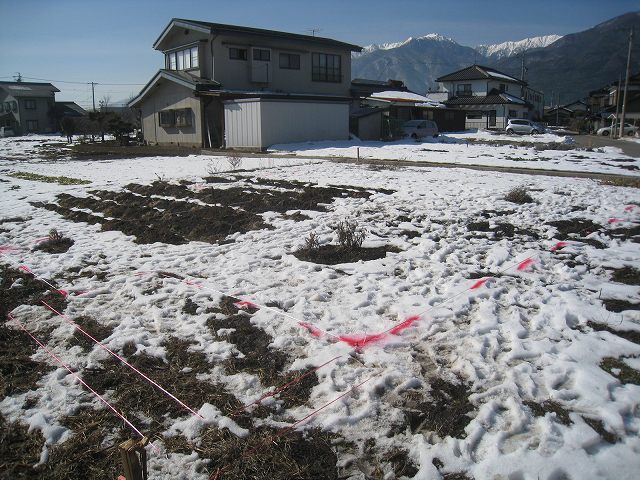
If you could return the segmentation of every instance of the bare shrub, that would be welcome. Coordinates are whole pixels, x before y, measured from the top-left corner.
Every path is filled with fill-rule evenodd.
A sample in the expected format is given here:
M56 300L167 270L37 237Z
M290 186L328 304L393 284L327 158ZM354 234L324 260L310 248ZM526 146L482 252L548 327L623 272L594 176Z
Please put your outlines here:
M348 250L361 249L367 231L361 228L359 231L357 222L345 220L339 223L336 228L336 232L338 235L338 241L340 246Z
M210 160L207 165L206 170L209 175L214 175L222 170L218 162L213 160Z
M510 202L519 204L532 203L534 202L534 199L530 196L526 187L524 186L518 186L520 187L515 187L508 192L504 199Z
M243 160L243 158L240 152L234 151L230 151L227 155L227 160L233 170L235 170L239 168L242 164Z
M57 231L57 229L53 228L52 228L49 233L48 238L49 241L54 242L58 242L62 240L64 238L62 234Z
M305 249L310 250L318 250L319 248L319 244L318 237L315 232L310 232L308 236L305 240Z

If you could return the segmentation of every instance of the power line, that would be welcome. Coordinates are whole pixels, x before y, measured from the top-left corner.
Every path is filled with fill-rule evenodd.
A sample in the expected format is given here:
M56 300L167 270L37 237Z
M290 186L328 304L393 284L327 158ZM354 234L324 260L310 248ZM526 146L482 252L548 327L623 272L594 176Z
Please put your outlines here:
M34 77L22 76L22 78L32 80L37 80L42 81L59 83L76 84L80 84L85 85L93 83L97 85L114 86L142 86L146 83L109 83L87 82L60 80L49 79ZM5 76L0 78L10 78L13 76Z

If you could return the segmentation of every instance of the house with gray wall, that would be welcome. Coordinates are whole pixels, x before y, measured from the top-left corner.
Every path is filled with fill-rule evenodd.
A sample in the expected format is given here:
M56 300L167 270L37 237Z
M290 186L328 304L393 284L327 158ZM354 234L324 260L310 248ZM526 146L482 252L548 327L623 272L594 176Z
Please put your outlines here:
M139 109L145 141L154 144L170 144L200 147L252 148L263 149L273 144L319 140L343 140L349 137L349 113L351 78L351 51L360 51L361 47L327 38L246 27L173 18L154 43L153 47L164 54L162 67L129 105Z
M541 120L543 113L544 97L542 93L528 87L526 82L492 68L479 65L473 65L438 78L440 92L446 93L447 99L443 101L447 107L464 110L466 114L466 128L491 128L504 129L509 119L520 119Z
M0 81L0 127L11 127L16 135L31 133L50 133L57 130L57 126L53 124L52 118L50 114L55 104L55 93L60 91L50 83L14 81L16 82Z

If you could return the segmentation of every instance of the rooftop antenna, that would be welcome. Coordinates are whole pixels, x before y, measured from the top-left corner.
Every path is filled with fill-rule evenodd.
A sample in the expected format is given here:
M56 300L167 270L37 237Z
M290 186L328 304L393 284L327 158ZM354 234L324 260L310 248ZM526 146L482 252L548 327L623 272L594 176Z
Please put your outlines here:
M16 72L16 76L15 74L14 77L13 77L16 82L22 82L22 77L20 72Z
M313 27L315 28L310 28L304 31L311 33L311 35L315 37L317 33L321 31L321 28L317 27Z

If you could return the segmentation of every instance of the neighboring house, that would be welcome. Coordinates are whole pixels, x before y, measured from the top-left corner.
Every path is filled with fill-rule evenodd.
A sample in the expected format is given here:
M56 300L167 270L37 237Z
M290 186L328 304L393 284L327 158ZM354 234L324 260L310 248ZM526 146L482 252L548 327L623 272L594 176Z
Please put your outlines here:
M446 107L446 105L410 91L401 91L389 90L385 91L372 93L369 97L361 99L361 104L376 107L388 107L385 121L388 123L384 126L382 138L391 137L400 132L402 124L410 120L420 120L424 119L436 121L440 132L455 131L462 131L465 127L465 113L459 110Z
M617 115L621 118L622 110L622 105L624 94L624 80L620 86L618 80L608 85L597 90L591 91L589 94L588 104L590 109L590 118L593 130L610 125ZM629 77L629 81L627 89L627 98L625 116L625 123L640 124L640 72Z
M71 117L75 118L86 117L88 116L88 112L74 102L68 101L55 101L55 107L56 111L60 117Z
M0 81L0 126L12 127L16 135L20 135L28 133L50 133L58 129L52 121L51 112L55 103L55 93L60 91L50 83L25 82L21 81L17 82Z
M362 47L326 38L245 27L173 18L152 46L164 54L164 65L129 105L140 110L144 141L156 144L176 144L203 147L220 147L265 148L272 144L316 140L347 139L349 134L349 111L351 79L351 51L360 51Z
M440 92L446 92L447 98L444 102L447 107L466 111L466 128L505 128L508 120L516 118L523 119L539 120L543 113L544 97L542 93L528 87L526 82L488 67L477 65L473 65L440 77L436 81L440 83Z
M579 100L561 106L551 107L545 107L543 119L548 125L567 126L571 126L579 129L583 127L579 125L587 116L589 111L589 107L586 102Z

